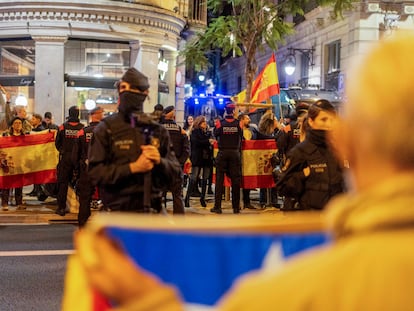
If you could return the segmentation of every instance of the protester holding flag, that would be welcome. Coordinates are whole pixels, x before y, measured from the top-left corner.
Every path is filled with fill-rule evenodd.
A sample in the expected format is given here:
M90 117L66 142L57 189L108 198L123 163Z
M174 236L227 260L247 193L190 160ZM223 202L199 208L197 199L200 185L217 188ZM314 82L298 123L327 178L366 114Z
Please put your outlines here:
M22 121L23 122L22 129L23 133L25 133L26 134L31 132L32 130L32 126L31 122L27 119L27 112L25 107L20 105L18 105L14 107L14 110L15 116L19 117Z
M19 117L14 117L11 121L11 125L8 132L3 133L3 136L24 136L25 134L23 131L23 124L24 120ZM17 207L17 210L23 210L27 209L23 205L23 198L22 187L17 187L19 188L14 188L14 194ZM9 195L11 189L2 189L1 194L2 192L1 200L2 208L3 212L8 210ZM9 169L10 163L3 162L7 159L3 159L2 169Z
M277 131L282 130L283 126L277 119L272 111L268 109L262 116L259 122L258 128L258 132L256 135L256 139L270 139L275 140L276 135ZM268 188L261 188L259 198L261 208L265 208L267 201L267 192L270 191L270 202L273 207L278 207L278 197L276 189L272 187L269 191Z
M239 115L239 117L240 125L243 131L243 140L253 140L257 138L257 134L258 132L256 124L254 127L251 123L251 120L248 114L244 113L243 113ZM250 188L246 188L244 184L242 182L243 188L242 192L243 194L243 208L252 209L257 209L251 204L250 197L250 193L251 189Z

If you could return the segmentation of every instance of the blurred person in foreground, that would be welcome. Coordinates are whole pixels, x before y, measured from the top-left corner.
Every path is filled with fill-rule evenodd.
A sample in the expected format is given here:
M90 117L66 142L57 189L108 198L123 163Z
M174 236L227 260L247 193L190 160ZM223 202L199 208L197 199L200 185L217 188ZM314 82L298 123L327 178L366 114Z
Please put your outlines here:
M411 246L414 238L414 193L412 189L414 182L414 141L401 134L414 131L413 115L414 105L406 105L414 79L414 34L398 33L374 46L349 75L347 90L348 101L344 107L343 121L333 133L333 139L337 141L336 150L339 158L349 160L350 167L347 172L349 193L336 197L329 205L325 213L327 224L332 234L333 244L297 256L286 263L282 269L252 273L237 282L231 291L223 297L217 309L222 310L335 310L339 311L360 310L414 310L412 291L414 280L414 251ZM173 294L173 289L137 267L112 244L103 234L92 240L103 263L96 269L84 262L89 281L98 289L120 304L122 310L179 310L179 298ZM85 241L89 236L86 231L77 236L77 250L81 256L91 248ZM126 293L121 285L129 284L133 277L135 286ZM143 306L141 300L150 301L154 304ZM354 124L366 124L363 130ZM384 124L390 124L384 136ZM117 272L128 271L124 273L110 273L115 267ZM118 284L112 288L105 284ZM395 116L399 122L393 122Z
M117 85L119 96L118 112L103 119L96 127L91 140L88 158L89 176L94 185L98 185L100 195L105 209L113 211L132 211L145 213L161 211L162 193L170 188L171 184L180 179L181 169L172 149L169 134L163 126L153 120L153 116L143 113L143 105L149 93L149 84L146 76L134 68L128 68Z

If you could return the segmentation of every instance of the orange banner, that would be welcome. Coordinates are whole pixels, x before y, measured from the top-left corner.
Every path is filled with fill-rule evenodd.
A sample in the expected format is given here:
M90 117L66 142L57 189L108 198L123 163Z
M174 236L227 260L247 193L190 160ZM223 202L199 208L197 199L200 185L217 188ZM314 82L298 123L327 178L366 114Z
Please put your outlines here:
M0 188L6 189L22 187L27 185L49 183L56 182L56 168L58 161L58 152L55 147L55 140L53 132L43 131L38 134L33 134L21 136L12 136L0 137L0 161L1 165L0 172Z

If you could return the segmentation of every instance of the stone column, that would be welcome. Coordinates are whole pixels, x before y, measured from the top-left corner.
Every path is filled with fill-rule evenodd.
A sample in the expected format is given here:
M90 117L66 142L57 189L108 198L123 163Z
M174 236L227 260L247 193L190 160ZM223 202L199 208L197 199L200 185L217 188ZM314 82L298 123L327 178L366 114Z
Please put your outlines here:
M131 41L129 42L130 52L130 66L133 67L138 68L137 65L138 57L140 46L140 45L139 41Z
M34 111L42 115L47 111L52 112L55 124L60 124L63 122L65 113L64 100L64 93L65 89L64 80L64 45L67 39L67 36L32 36L35 43L36 58L35 59L35 100Z
M175 106L176 110L176 121L181 124L183 120L183 105L179 105L179 104L176 100L176 78L177 60L178 52L168 50L164 50L164 56L168 63L168 71L166 75L165 81L167 84L169 89L168 98L168 103Z
M138 55L134 64L132 63L134 67L140 71L148 77L150 86L149 101L146 101L143 108L144 112L152 112L154 107L158 102L158 56L160 44L153 43L142 41L140 41L140 46L139 50Z

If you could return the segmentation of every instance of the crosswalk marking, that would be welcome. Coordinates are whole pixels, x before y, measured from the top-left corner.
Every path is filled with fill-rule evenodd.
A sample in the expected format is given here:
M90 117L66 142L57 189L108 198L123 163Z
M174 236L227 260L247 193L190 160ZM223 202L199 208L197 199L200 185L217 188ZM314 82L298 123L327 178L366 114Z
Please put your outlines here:
M74 253L76 251L72 250L29 250L27 251L0 251L0 257L11 257L32 256L45 256L64 255L70 255Z

